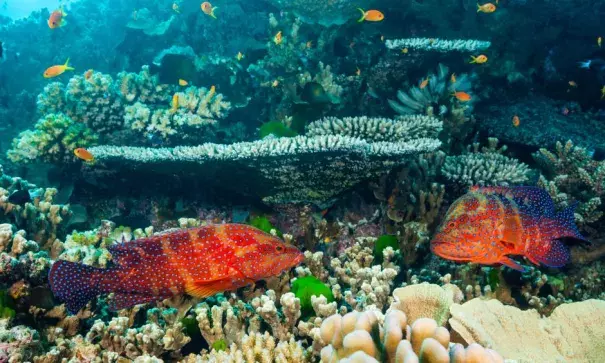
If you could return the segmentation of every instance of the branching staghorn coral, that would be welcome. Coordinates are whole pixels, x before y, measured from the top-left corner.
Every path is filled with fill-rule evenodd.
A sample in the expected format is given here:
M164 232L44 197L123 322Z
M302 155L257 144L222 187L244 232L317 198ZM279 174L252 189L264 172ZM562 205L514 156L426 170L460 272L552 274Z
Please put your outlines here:
M393 50L398 50L406 48L426 51L449 52L474 52L484 50L491 46L491 42L487 41L460 39L450 40L435 38L409 38L405 39L385 40L386 47Z
M209 352L204 350L201 355L190 355L181 360L182 363L204 363L208 362L217 363L229 363L233 362L252 363L260 362L263 363L282 363L299 362L301 363L312 362L311 355L305 350L301 341L297 341L293 337L286 341L282 341L276 342L276 339L267 332L263 334L259 333L244 334L239 342L231 344L227 349L218 351L213 349Z
M479 143L474 143L471 147L467 146L467 153L456 156L447 156L441 172L446 178L463 186L481 185L490 186L498 185L505 186L521 184L527 181L530 170L527 165L515 159L502 155L507 149L505 145L498 149L498 139L490 137L488 146L481 149Z
M580 203L575 211L576 221L579 225L585 225L598 221L603 215L601 196L605 193L605 161L595 161L585 148L575 146L570 140L565 143L556 142L554 153L542 147L534 156L544 173L538 181L538 185L547 190L559 207L566 207L575 202Z
M28 130L20 133L18 137L13 140L12 147L7 153L8 158L12 161L18 163L34 163L38 162L55 163L73 162L76 158L73 153L73 150L79 147L87 147L96 143L97 137L85 125L76 122L64 114L48 114L37 122L34 130Z

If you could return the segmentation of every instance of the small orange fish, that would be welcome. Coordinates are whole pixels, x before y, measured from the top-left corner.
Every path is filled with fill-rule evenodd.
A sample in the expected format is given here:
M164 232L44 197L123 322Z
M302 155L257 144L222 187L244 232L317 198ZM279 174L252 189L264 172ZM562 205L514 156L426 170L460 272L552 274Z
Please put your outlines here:
M282 31L280 31L274 36L273 41L276 45L280 45L282 43L283 39L282 35Z
M66 71L72 71L75 69L68 65L69 61L69 57L64 65L58 65L52 66L46 69L42 76L45 78L53 78L59 76L65 72Z
M175 12L180 14L180 11L179 6L176 2L172 4L172 10L175 11Z
M568 82L569 86L576 88L578 87L577 83L574 81L572 80Z
M189 83L185 80L181 79L180 78L178 82L180 86L187 86L188 84Z
M407 48L403 48L401 51L401 53L406 54L409 52L408 48L406 47Z
M62 6L60 9L53 11L50 15L48 21L47 19L47 23L50 29L54 29L65 26L67 24L64 18L68 15L64 12Z
M524 268L509 256L514 255L524 256L533 264L559 268L570 261L570 252L562 239L571 239L587 242L575 226L574 207L569 207L559 212L555 212L555 204L547 191L537 187L472 187L469 192L458 199L449 207L443 222L430 244L432 253L446 259L461 262L469 262L487 265L501 264L523 272Z
M455 72L454 74L453 72L450 78L450 80L453 85L454 82L455 84L457 80L456 77Z
M512 123L514 127L519 127L520 123L520 117L519 119L518 115L514 115L512 119Z
M313 44L313 42L311 41L307 41L305 47L308 49L312 48Z
M277 79L273 81L271 85L274 89L275 88L279 86L279 82Z
M384 20L384 14L381 12L377 10L371 10L365 11L361 8L357 8L362 14L361 18L357 21L360 22L366 21L375 22L379 22L383 20Z
M422 80L420 84L419 83L419 88L422 89L423 89L428 85L429 79L430 77L425 78L427 79Z
M214 13L217 8L218 10L218 7L212 7L211 3L206 1L201 4L201 10L206 14L210 16L215 19L217 19Z
M175 93L172 98L171 105L172 107L170 111L171 113L175 113L178 109L179 105L179 98L177 93Z
M486 13L492 13L496 11L496 7L494 4L490 3L488 3L481 5L478 2L477 4L477 13L481 12Z
M94 73L93 69L91 69L87 70L84 74L84 78L89 81Z
M458 101L462 102L466 102L470 101L472 97L468 93L461 91L457 91L459 92L455 92L451 95L454 96Z
M355 76L359 76L361 75L361 71L359 67L357 67L356 70L355 74L357 75Z
M112 257L112 267L98 268L79 263L62 260L55 262L49 272L50 287L55 297L65 302L68 311L75 314L92 299L101 294L113 294L109 302L109 308L113 311L185 294L198 298L209 297L218 293L237 289L271 277L277 276L302 262L305 256L295 247L285 243L276 237L248 225L234 224L222 224L179 230L136 240L110 245L108 250Z
M87 149L83 148L77 148L75 149L74 150L74 155L80 159L89 162L94 161L94 157Z
M476 57L475 56L471 56L471 61L468 63L473 63L482 64L487 62L488 60L487 56L486 56L482 54Z

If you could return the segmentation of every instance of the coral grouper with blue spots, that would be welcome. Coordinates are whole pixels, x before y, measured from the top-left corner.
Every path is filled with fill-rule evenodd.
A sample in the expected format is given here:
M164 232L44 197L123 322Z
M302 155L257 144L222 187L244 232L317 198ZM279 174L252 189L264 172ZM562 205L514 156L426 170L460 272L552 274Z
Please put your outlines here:
M304 257L296 247L285 244L277 238L250 226L235 224L224 224L176 231L115 245L109 248L115 266L104 269L66 261L56 261L49 274L50 285L55 296L64 301L69 311L75 313L87 304L89 300L102 293L114 293L109 308L116 310L185 293L197 297L207 297L223 291L235 289L278 274L300 263Z
M517 270L524 270L519 264L511 259L508 255L520 255L537 265L541 264L552 267L562 267L570 261L570 251L561 239L567 238L586 241L575 225L573 206L556 214L553 200L545 190L535 187L473 187L469 192L457 200L450 206L445 219L438 232L431 242L431 250L437 255L445 259L483 264L502 264Z

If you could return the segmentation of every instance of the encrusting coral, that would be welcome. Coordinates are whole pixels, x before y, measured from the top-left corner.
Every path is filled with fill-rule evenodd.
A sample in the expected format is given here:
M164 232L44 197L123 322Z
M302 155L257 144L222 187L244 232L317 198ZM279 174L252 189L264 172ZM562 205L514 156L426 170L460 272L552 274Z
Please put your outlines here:
M590 300L562 305L556 308L548 318L542 317L534 310L522 311L515 307L505 306L498 300L488 300L474 299L461 305L455 304L450 307L452 317L449 321L452 329L468 343L478 343L495 349L506 358L522 361L542 361L546 359L554 361L574 361L595 362L600 361L605 353L605 345L602 338L605 333L603 319L605 308L605 302L601 300ZM532 337L524 340L520 337ZM518 344L521 338L524 344Z
M506 146L498 147L498 139L490 138L488 146L480 149L478 143L473 144L472 148L469 146L466 153L458 156L447 156L442 169L443 174L446 178L463 186L481 185L486 186L506 186L522 184L528 180L530 169L526 164L502 154L507 150Z

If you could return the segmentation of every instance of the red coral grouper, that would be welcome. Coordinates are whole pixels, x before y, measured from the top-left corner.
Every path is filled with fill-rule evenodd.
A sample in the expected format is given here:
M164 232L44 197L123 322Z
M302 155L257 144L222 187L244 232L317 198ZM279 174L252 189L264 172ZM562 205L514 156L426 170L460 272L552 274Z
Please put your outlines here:
M283 242L277 238L253 227L237 224L207 226L167 233L115 245L108 248L115 266L104 269L61 260L54 263L49 274L50 285L55 296L65 302L69 311L75 313L85 306L89 300L102 293L113 293L109 308L116 310L185 293L197 297L207 297L223 291L235 289L278 274L300 263L303 259L302 253L296 248Z
M457 200L450 206L443 223L431 243L432 252L445 259L483 264L502 264L522 272L524 268L507 255L522 255L536 265L542 264L552 267L561 267L570 261L569 249L560 239L569 238L587 242L580 234L574 222L573 206L555 214L554 202L545 190L535 187L472 187L469 192Z

